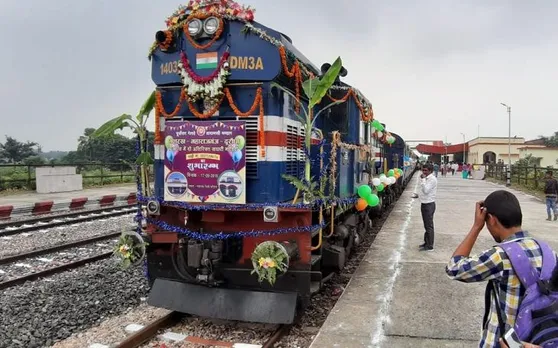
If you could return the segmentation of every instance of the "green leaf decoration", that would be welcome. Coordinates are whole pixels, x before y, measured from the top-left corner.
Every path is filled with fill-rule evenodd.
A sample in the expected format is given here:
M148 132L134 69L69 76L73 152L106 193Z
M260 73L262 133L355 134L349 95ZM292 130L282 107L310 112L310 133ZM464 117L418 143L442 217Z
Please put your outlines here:
M308 99L311 100L319 84L320 80L319 78L312 78L307 80L302 83L303 90Z
M121 129L125 127L131 127L127 121L132 119L131 115L125 114L114 118L108 121L97 129L91 136L91 138L101 137L113 134L117 129Z
M152 158L150 153L148 152L142 152L138 157L136 160L136 164L145 165L150 165L154 163L154 161Z
M148 116L154 108L155 107L156 99L156 93L157 92L153 91L152 92L141 107L137 116L136 117L136 118L140 124L143 116Z
M342 61L340 57L338 57L325 74L319 79L319 83L314 92L310 101L309 106L311 108L315 105L319 103L334 83L340 72L342 67Z

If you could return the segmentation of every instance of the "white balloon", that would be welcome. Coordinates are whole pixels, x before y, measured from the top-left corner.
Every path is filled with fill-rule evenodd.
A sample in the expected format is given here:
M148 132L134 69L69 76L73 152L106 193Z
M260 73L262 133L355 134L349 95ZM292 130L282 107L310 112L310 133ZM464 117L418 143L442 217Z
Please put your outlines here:
M397 180L395 177L390 177L391 183L391 184L395 184Z
M379 180L383 180L385 177L386 179L386 175L384 174L380 174L379 178L381 179Z
M383 135L384 134L380 131L377 132L378 137L380 137L380 139Z
M378 178L373 178L372 183L375 186L377 186L381 184L381 180Z

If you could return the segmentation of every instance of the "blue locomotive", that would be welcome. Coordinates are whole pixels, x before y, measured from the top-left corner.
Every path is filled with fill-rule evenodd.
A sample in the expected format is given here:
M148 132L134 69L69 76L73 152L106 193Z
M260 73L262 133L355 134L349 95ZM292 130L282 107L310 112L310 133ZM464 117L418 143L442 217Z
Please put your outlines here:
M148 304L197 315L234 320L274 323L291 323L298 308L303 308L332 273L343 268L352 248L360 242L371 226L374 217L395 200L412 175L412 166L404 166L405 148L403 139L387 131L384 124L374 123L371 103L356 89L339 80L349 72L343 68L333 86L315 109L319 110L331 103L335 104L314 120L309 147L305 145L306 135L303 111L309 105L302 88L305 80L323 75L331 66L325 63L319 70L294 45L288 36L254 21L253 10L229 0L208 1L198 0L180 8L167 19L167 29L156 33L156 41L151 49L152 79L156 85L155 156L155 184L153 197L141 197L147 207L147 265L151 289ZM356 192L363 184L372 188L382 201L374 207L355 209L359 202ZM382 175L382 185L371 185L372 179ZM308 168L311 172L311 182L303 176ZM401 160L392 162L396 153Z

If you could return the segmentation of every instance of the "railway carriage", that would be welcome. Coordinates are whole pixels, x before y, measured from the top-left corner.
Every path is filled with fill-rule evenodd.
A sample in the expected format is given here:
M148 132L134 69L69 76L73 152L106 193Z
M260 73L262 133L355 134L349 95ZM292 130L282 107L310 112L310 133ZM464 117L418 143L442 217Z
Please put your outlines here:
M357 190L362 186L371 187L372 178L388 171L389 155L404 141L397 135L394 148L392 134L374 129L371 104L358 90L339 80L349 73L345 68L319 104L312 111L317 113L331 103L337 103L314 120L310 148L305 146L305 120L301 117L309 102L304 93L303 80L323 76L332 66L326 63L317 69L293 44L292 40L284 34L253 21L253 10L227 0L215 1L192 1L167 19L167 29L156 33L156 41L150 52L153 80L156 85L155 156L155 181L153 197L138 196L147 206L145 237L149 243L146 256L149 281L152 286L148 301L152 305L206 317L272 323L291 323L298 308L304 308L311 296L333 272L342 269L353 247L360 242L384 204L356 210ZM399 191L396 187L407 183L411 171L405 170L397 184L388 185L378 196L388 197L391 204ZM304 179L307 158L313 182Z

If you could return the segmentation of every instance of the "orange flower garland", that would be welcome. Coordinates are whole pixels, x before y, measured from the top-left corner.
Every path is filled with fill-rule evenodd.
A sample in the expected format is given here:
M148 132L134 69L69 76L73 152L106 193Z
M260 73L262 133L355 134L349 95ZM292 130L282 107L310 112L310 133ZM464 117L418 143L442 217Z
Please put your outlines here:
M165 34L165 41L159 44L160 49L165 50L166 50L171 46L173 37L173 33L170 31L168 30L164 32Z
M155 124L154 143L155 145L159 145L162 144L162 140L160 128L160 119L161 115L158 108L156 108L155 111Z
M364 112L364 108L362 104L358 98L353 90L354 89L349 89L345 96L339 99L332 98L330 94L327 94L328 98L333 102L344 102L348 100L348 98L352 96L360 112L361 116L361 120L365 122L369 122L373 120L373 111L371 107L368 113Z
M260 153L262 157L265 156L265 140L264 117L263 89L258 87L254 101L249 110L245 112L241 112L235 104L231 93L228 88L224 88L224 93L220 100L215 105L212 109L202 113L196 110L195 106L189 99L186 92L183 88L178 102L172 113L167 113L162 102L162 96L160 91L156 91L156 109L155 132L155 144L161 144L162 142L160 127L160 122L159 118L161 114L166 118L171 118L177 115L182 108L182 104L186 99L190 112L196 117L202 119L207 119L216 113L226 97L229 105L237 117L247 117L253 114L259 106L259 110L258 121L260 125L258 135L258 142L261 148Z
M296 60L291 69L288 69L286 52L284 47L280 45L279 49L283 71L286 76L290 78L295 78L295 91L296 99L295 112L298 113L300 112L300 87L302 83L302 76L299 62Z
M224 99L224 95L222 95L218 102L215 104L213 108L203 113L201 113L197 110L196 110L195 106L188 97L188 101L187 99L189 109L192 113L192 114L198 118L202 119L206 119L214 115L218 110L221 104Z
M166 118L171 118L177 115L181 109L182 108L182 104L186 98L186 93L185 89L181 89L181 93L179 99L179 100L175 108L171 113L167 113L165 109L164 108L162 101L162 96L160 91L156 91L156 110L162 115Z
M259 114L258 121L260 125L260 128L258 136L260 147L261 147L260 151L261 157L265 156L265 146L264 113L264 109L262 89L261 87L258 87L254 101L251 107L248 111L243 113L239 110L235 104L229 89L225 88L224 92L227 99L231 108L237 117L246 117L251 115L259 105Z
M189 16L184 23L183 27L184 35L192 46L199 50L204 50L208 48L216 42L220 38L222 33L224 29L224 22L221 16L213 12L209 13L203 14L196 13ZM203 45L198 44L190 35L188 29L188 23L193 19L198 19L202 20L212 16L216 17L219 21L219 26L213 37L210 41Z

